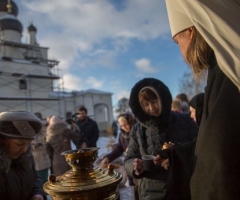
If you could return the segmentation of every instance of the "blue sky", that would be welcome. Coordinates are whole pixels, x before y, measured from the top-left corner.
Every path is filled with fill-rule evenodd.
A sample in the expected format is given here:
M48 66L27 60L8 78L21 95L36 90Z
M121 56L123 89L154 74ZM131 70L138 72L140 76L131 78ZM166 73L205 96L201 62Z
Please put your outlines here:
M84 90L92 88L113 93L113 105L115 105L120 98L124 97L128 98L131 90L135 83L145 77L153 77L161 80L168 86L174 98L179 92L179 82L185 72L189 70L187 66L184 62L177 45L172 41L164 0L67 0L26 0L16 1L19 9L19 13L18 18L22 23L24 27L22 42L27 43L28 38L27 28L31 20L37 29L37 41L42 46L49 47L49 57L60 61L59 68L61 69L60 74L63 76L65 91L78 90Z

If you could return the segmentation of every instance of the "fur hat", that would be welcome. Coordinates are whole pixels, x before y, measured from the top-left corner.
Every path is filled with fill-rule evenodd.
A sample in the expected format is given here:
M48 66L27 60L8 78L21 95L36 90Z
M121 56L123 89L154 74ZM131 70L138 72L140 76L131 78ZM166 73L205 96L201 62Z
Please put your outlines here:
M6 137L11 138L30 139L34 139L35 136L40 132L42 127L42 123L38 117L31 113L23 111L11 111L9 112L1 112L0 115L0 135Z

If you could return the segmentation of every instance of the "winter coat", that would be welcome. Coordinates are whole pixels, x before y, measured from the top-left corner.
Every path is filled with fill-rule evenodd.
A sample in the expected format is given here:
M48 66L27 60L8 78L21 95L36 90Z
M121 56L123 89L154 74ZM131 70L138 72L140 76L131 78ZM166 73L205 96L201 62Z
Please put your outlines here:
M32 142L32 154L34 158L36 170L39 171L41 170L50 168L51 164L51 162L49 156L47 152L46 145L46 137L45 132L41 131Z
M77 123L78 126L81 132L82 136L81 140L77 141L79 142L74 142L77 147L77 148L81 147L82 143L86 142L87 146L90 147L94 147L98 146L96 144L99 137L99 130L96 122L90 118L88 117L87 116L87 121L83 123L78 120Z
M31 149L29 148L26 153L23 153L18 159L11 160L9 156L6 152L2 144L0 144L0 199L5 200L30 200L34 194L42 194L44 197L44 199L47 199L45 194L42 188L42 184L41 179L38 175L35 169L34 159L31 154Z
M117 145L116 146L113 150L113 151L103 157L107 157L109 160L109 162L111 162L122 155L126 150L128 147L129 142L130 138L130 133L128 133L128 134L122 131L119 136Z
M60 123L49 125L48 126L46 130L47 151L49 155L52 160L52 165L53 173L57 176L61 175L67 171L70 170L70 166L67 163L64 156L60 154L65 151L71 150L71 145L70 140L77 140L81 138L79 131L73 131L68 128L66 123L64 122L60 122Z
M213 56L210 63L210 67L208 71L208 76L207 85L205 89L204 104L204 109L198 136L195 153L196 165L193 176L191 180L191 192L193 200L227 200L225 199L232 200L239 199L240 181L240 111L240 94L238 89L226 75L222 72L217 64L215 57Z
M127 152L125 157L124 164L127 173L134 178L138 178L138 191L140 200L161 200L169 199L170 194L167 195L167 187L166 183L168 178L168 171L160 166L154 165L154 169L151 171L144 171L140 176L136 176L133 170L133 162L135 158L141 158L142 155L152 155L157 156L160 152L164 143L170 141L178 145L191 141L197 136L197 128L196 123L192 120L188 114L186 114L171 112L171 106L172 100L171 95L167 87L161 82L159 80L148 78L149 79L144 79L135 85L131 93L129 103L135 117L140 123L134 125L131 131L131 136ZM146 114L143 110L138 100L139 91L146 86L152 87L158 94L161 99L162 105L162 111L159 117L154 117Z

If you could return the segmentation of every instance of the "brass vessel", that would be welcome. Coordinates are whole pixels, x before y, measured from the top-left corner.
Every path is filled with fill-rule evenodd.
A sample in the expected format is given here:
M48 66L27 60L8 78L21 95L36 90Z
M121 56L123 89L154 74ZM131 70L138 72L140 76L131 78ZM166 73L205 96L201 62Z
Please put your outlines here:
M71 150L63 152L62 155L64 155L68 164L73 168L60 176L49 175L49 181L45 183L43 187L45 192L51 196L53 200L119 200L120 196L117 190L118 186L122 179L122 174L115 172L113 164L109 164L107 169L102 169L99 167L93 165L96 159L96 154L99 148L84 148L86 149L75 150Z

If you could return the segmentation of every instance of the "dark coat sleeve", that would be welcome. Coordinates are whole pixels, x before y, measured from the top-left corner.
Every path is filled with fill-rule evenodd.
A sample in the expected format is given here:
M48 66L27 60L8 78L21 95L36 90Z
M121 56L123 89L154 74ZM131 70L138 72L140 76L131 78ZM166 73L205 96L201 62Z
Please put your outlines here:
M172 119L171 126L169 126L169 130L167 130L167 139L172 142L176 145L185 144L183 143L189 142L193 140L197 137L198 129L197 125L194 121L188 114L176 113L173 112L172 115Z
M197 137L198 129L197 125L191 117L187 115L187 120L186 118L188 125L187 127L189 127L188 130L189 128L188 134L188 138L189 140L187 141L192 141L196 139Z
M31 197L37 194L39 194L43 195L44 199L47 200L46 194L43 190L43 184L40 177L38 175L35 169L35 163L33 157L31 157L31 159L33 164L32 165L32 169L34 173L35 177L35 182L33 186L32 192L31 193Z
M167 182L167 190L171 199L185 200L189 200L191 199L190 190L190 180L193 172L195 161L194 153L196 142L196 138L192 141L178 146L174 146L169 152L169 159L170 163L169 176Z
M75 134L74 135L76 134L77 136L72 136L72 139L71 139L74 144L75 144L76 148L80 148L81 144L81 143L85 142L85 139L82 134L81 131L75 130L77 131L74 131Z
M115 159L119 157L123 154L124 150L121 138L123 138L121 134L119 137L117 146L113 149L113 151L105 156L103 157L107 157L109 160L109 162L111 162Z
M138 131L138 126L136 125L134 125L131 130L131 135L129 143L128 150L124 158L124 166L127 173L130 177L135 178L142 178L142 176L135 177L133 167L133 163L135 158L141 158L141 154L139 148L137 133Z
M46 145L46 150L50 158L51 161L53 158L54 151L50 143L47 142Z
M88 147L96 146L95 145L99 137L99 130L96 122L94 121L92 121L91 126L92 126L92 130L91 137L87 137L89 138L86 142Z

